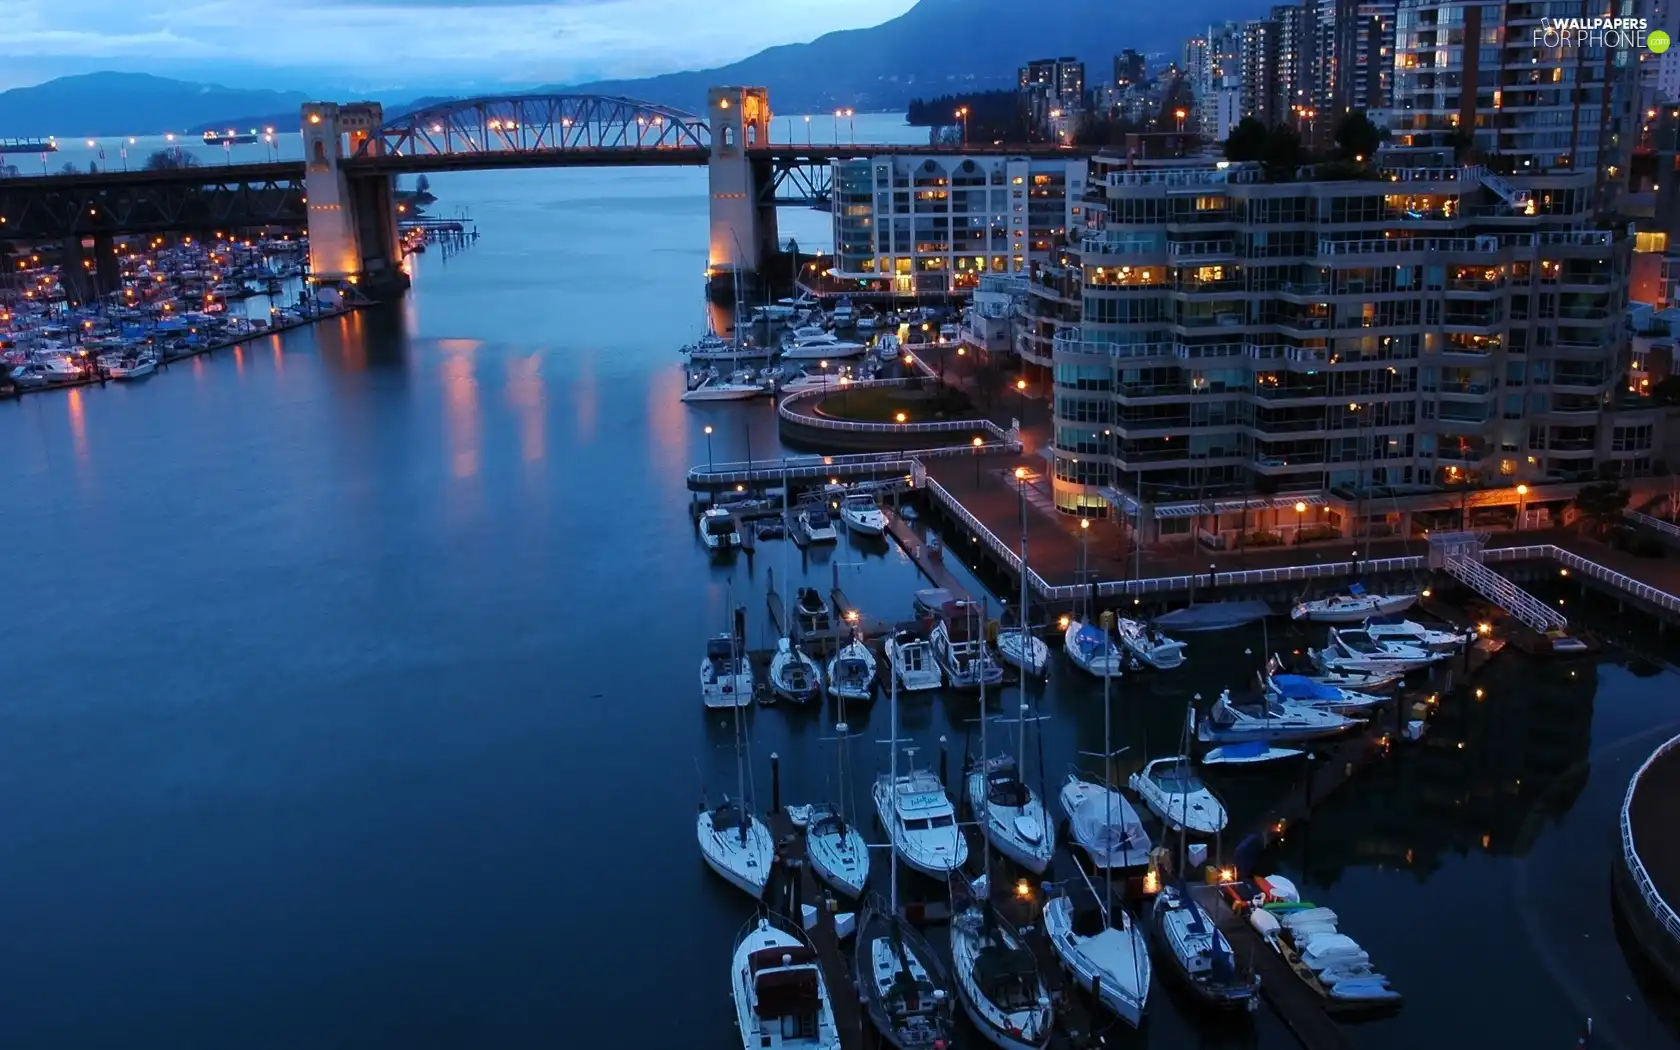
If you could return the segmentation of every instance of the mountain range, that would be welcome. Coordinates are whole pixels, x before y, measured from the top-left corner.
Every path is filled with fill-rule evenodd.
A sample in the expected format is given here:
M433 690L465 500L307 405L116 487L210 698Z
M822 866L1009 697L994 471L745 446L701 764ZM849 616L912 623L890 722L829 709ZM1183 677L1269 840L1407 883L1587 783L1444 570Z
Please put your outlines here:
M829 33L809 42L771 47L730 65L643 78L509 88L507 93L564 91L628 96L696 111L703 107L706 88L719 83L768 86L773 106L781 112L820 112L843 106L866 111L901 110L911 98L1012 86L1018 66L1033 58L1075 56L1086 62L1088 84L1108 80L1111 57L1123 48L1177 55L1184 39L1205 29L1211 20L1241 16L1227 0L1180 0L1166 9L1102 0L1062 0L1047 11L1025 9L1015 0L922 0L902 15L873 27ZM291 126L305 97L302 92L241 89L132 73L101 72L59 78L37 85L0 92L0 138L51 133L62 138L196 131L211 127ZM383 99L393 115L428 100ZM1264 4L1253 0L1256 15Z

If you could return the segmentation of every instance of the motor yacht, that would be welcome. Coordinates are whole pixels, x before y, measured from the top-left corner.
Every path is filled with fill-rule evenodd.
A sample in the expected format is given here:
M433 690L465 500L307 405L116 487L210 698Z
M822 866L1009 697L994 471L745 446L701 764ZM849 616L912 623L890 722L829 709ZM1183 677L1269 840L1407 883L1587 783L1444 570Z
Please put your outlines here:
M840 509L840 518L849 531L862 535L878 536L885 532L888 523L886 516L877 503L874 496L868 493L853 493L844 497Z
M943 683L941 668L934 658L929 640L917 631L898 631L886 641L884 648L890 671L902 689L913 692L940 688Z

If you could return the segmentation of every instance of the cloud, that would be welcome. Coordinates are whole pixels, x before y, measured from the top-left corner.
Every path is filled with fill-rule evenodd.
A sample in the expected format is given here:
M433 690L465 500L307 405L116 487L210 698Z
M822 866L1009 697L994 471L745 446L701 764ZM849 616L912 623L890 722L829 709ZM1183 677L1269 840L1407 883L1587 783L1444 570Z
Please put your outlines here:
M180 76L173 64L211 59L245 73L263 69L295 75L302 69L343 82L387 82L394 77L491 80L507 84L563 82L589 76L630 77L728 63L770 45L809 39L831 30L873 24L903 12L913 0L734 0L720 5L693 0L401 0L287 0L284 15L255 24L252 0L0 0L6 11L6 32L0 35L0 64L42 75L84 70L88 59L111 60L103 67Z

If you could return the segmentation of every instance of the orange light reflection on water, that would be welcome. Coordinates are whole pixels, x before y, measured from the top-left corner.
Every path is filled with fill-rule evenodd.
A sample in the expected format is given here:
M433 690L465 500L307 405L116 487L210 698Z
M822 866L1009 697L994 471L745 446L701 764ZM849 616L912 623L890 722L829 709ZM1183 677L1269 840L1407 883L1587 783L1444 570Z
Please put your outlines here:
M236 367L236 374L242 378L244 374L244 357L242 344L236 344L234 347L234 356Z
M481 452L481 425L478 384L473 357L457 354L443 363L446 422L451 472L455 478L471 478L479 472Z
M86 464L89 459L89 449L87 440L85 410L83 391L79 388L72 388L68 393L67 401L69 421L73 443L74 453L78 463Z
M686 472L690 465L692 430L697 433L701 424L695 422L681 396L684 392L684 378L679 368L659 369L648 384L648 419L650 452L661 470Z
M546 456L546 388L541 372L542 357L540 353L533 353L527 357L510 361L507 370L507 400L519 418L522 458L529 463L539 462Z

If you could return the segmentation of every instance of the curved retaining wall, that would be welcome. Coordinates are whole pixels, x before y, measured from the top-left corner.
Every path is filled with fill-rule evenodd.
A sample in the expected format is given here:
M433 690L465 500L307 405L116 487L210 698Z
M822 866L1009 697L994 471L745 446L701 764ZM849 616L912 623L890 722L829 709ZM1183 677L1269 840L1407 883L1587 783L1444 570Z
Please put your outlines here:
M945 420L899 424L841 420L804 410L813 402L826 398L836 391L817 388L783 395L777 406L779 431L783 441L794 446L831 451L885 451L914 450L951 446L978 435L992 444L1011 441L1011 434L989 420ZM889 387L920 387L926 383L922 378L907 379L868 380L850 384L854 388Z
M1631 778L1619 815L1619 854L1613 866L1613 898L1641 948L1672 985L1680 987L1680 917L1658 891L1637 849L1632 820L1635 797L1648 771L1660 761L1680 761L1680 754L1672 754L1680 745L1680 735L1659 746Z

